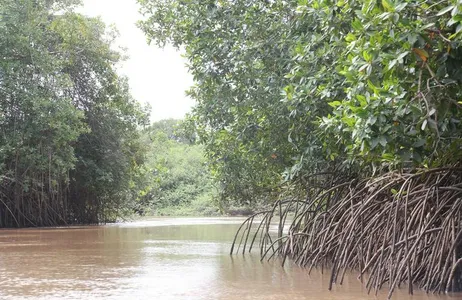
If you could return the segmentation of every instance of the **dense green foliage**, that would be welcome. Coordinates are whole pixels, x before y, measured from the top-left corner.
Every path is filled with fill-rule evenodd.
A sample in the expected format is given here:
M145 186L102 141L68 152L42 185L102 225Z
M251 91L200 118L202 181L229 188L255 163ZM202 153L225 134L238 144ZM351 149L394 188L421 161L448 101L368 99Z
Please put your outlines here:
M351 162L366 166L380 167L407 166L439 166L458 162L460 158L462 112L460 103L461 93L460 85L461 79L460 15L454 1L443 1L435 3L424 1L394 1L384 0L379 3L375 1L339 1L334 8L324 1L309 3L299 6L298 11L304 23L310 24L309 34L300 35L296 49L296 62L288 76L293 80L286 98L293 98L292 102L301 103L307 109L318 101L328 102L334 111L328 115L318 116L324 152L333 157L344 156ZM306 62L314 58L318 50L332 60L319 69ZM321 72L335 75L325 76L323 82L305 83L302 79Z
M149 151L145 164L147 185L140 200L140 210L146 214L163 215L211 215L219 213L215 201L216 196L216 189L213 184L206 162L203 146L191 143L185 134L180 121L170 119L156 122L143 131L143 139Z
M197 102L195 109L194 118L200 138L205 144L208 157L212 165L215 176L219 178L223 196L241 201L249 201L258 194L268 194L274 188L273 183L279 181L286 165L291 163L291 148L287 141L287 130L290 125L289 112L285 103L279 101L281 88L288 83L284 76L289 70L287 63L290 50L285 41L289 27L284 22L291 10L279 4L274 5L273 11L260 1L248 2L237 5L224 3L219 7L213 0L206 5L199 1L193 1L185 3L174 1L140 1L143 5L145 13L151 16L142 26L150 38L161 44L169 42L179 47L184 46L190 63L190 70L198 84L189 92Z
M98 19L85 17L71 10L79 1L11 0L2 0L0 6L0 127L0 226L33 226L105 221L114 219L138 196L132 185L144 156L136 128L148 119L129 94L126 80L118 76L115 70L121 55L110 48L115 35L107 31L104 24Z
M398 0L367 1L341 0L259 1L255 0L221 1L138 0L146 17L139 25L152 41L161 45L167 43L184 48L196 83L189 93L197 102L193 117L217 178L221 181L223 198L245 200L256 199L277 190L282 176L303 184L312 173L326 172L360 177L392 169L436 167L459 163L462 155L461 57L462 6L455 0L438 1Z

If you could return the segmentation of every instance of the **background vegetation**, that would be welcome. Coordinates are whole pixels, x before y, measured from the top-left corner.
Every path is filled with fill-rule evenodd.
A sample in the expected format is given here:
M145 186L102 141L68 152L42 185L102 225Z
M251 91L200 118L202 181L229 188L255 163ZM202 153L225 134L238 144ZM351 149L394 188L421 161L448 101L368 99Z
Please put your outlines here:
M203 146L194 143L194 136L188 135L181 125L182 121L170 119L156 122L142 132L143 142L147 145L148 153L145 165L146 175L145 179L147 183L145 190L141 193L140 202L140 213L151 215L185 215L189 216L216 215L220 213L216 202L217 190L208 169Z

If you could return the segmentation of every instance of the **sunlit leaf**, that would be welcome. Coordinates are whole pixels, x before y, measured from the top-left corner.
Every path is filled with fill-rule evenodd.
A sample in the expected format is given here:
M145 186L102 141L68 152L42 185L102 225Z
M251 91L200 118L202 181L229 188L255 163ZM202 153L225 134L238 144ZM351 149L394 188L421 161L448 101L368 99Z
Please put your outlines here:
M452 10L454 7L455 6L451 5L449 6L448 6L440 10L436 15L436 16L440 16Z

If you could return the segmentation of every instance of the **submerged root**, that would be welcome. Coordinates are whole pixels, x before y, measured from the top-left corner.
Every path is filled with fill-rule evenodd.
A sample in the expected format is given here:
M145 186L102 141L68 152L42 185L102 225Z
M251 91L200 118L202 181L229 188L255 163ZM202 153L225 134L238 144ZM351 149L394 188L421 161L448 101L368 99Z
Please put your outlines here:
M336 283L341 284L347 270L359 271L358 278L365 282L367 288L376 292L382 288L384 284L389 287L389 299L396 287L406 283L411 294L415 286L428 292L460 291L462 283L462 168L442 168L409 173L400 173L392 172L372 179L344 182L330 188L320 187L311 189L305 200L294 199L277 201L272 208L248 218L237 233L230 253L251 251L257 241L262 260L280 257L284 263L288 257L299 265L309 269L321 267L331 269L330 288ZM270 229L277 219L277 233L271 233ZM255 220L262 217L257 227Z

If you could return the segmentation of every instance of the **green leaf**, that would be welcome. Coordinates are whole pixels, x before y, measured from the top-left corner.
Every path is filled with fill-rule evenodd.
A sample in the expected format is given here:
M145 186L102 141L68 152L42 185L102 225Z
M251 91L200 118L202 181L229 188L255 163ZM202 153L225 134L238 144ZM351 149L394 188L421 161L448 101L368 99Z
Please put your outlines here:
M421 126L421 130L424 131L427 125L427 120L425 119L422 124Z
M462 20L462 14L460 14L453 16L452 19L453 20L456 22L461 22Z
M352 23L352 27L357 31L361 31L363 30L363 26L361 21L359 19L355 19Z
M329 102L328 105L334 108L338 107L338 106L342 105L342 102L338 101L331 101L333 102Z
M386 11L393 12L394 10L394 6L392 2L388 0L382 0L382 5Z
M390 70L397 64L398 60L396 59L393 60L389 62L391 63L388 64L388 68L386 69Z
M348 33L345 39L347 42L351 42L356 40L356 36L354 34L350 33Z
M367 102L366 97L362 95L358 94L357 96L356 94L356 98L360 101L360 105L363 106L365 106Z
M428 124L430 128L434 130L438 130L438 125L436 121L430 118L428 120Z
M380 141L376 138L371 140L371 145L370 143L371 150L375 149L379 142Z
M390 153L384 153L383 155L382 153L382 158L386 161L393 161L394 159L394 155Z
M399 56L398 54L397 60L401 60L410 53L408 52L405 52L401 53Z
M366 68L370 66L370 64L368 63L364 64L358 69L359 72L363 72Z
M362 54L363 54L363 58L368 62L370 62L372 59L372 55L370 55L367 51L363 51Z
M424 139L419 139L419 140L415 142L412 146L412 147L417 148L421 147L426 144L426 140Z
M436 15L436 16L440 16L450 11L454 8L454 5L449 5L451 6L448 6L440 10Z
M395 9L396 12L399 12L405 8L408 4L407 2L403 2L403 3L398 4Z
M387 144L387 140L385 136L381 135L378 139L381 146L382 145L384 148Z
M458 24L456 28L456 34L460 32L462 29L462 24Z

